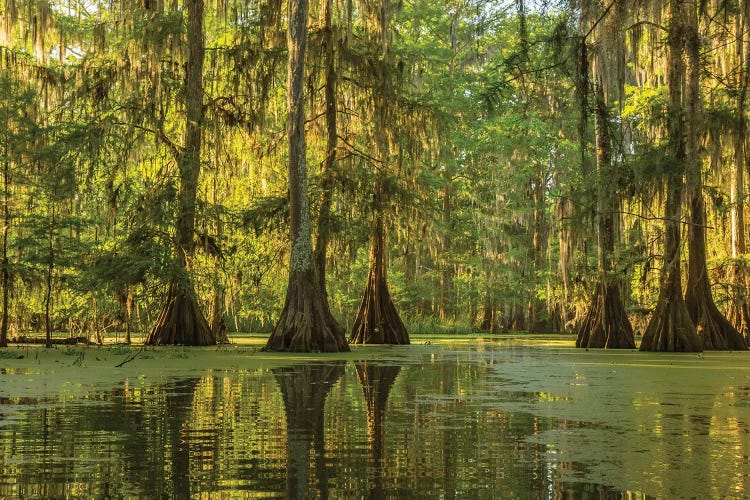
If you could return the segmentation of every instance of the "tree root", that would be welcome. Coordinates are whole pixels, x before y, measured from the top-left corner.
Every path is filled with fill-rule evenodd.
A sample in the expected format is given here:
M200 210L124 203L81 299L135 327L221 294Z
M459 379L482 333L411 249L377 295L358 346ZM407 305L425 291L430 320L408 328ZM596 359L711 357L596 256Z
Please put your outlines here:
M608 285L599 284L591 305L578 332L575 347L621 349L635 349L635 343L633 330L627 315L617 286L613 284Z
M155 325L149 334L144 344L151 345L178 345L195 346L216 345L216 340L206 320L201 312L194 294L183 291L176 283L171 283L165 305L160 314Z
M303 273L295 273L291 276L284 306L280 317L263 350L267 351L290 352L349 352L344 331L324 304L313 273Z
M382 274L371 267L365 292L355 320L350 338L350 343L367 344L410 344L408 333L392 301L385 278Z
M700 286L693 290L689 290L686 296L686 304L692 320L696 326L697 333L701 340L703 349L708 350L747 350L747 344L742 336L717 308L710 295L710 290L706 290Z
M671 293L671 287L661 293L655 310L646 328L639 349L643 351L678 352L702 352L702 343L698 336L694 325L690 317L683 298L679 289Z

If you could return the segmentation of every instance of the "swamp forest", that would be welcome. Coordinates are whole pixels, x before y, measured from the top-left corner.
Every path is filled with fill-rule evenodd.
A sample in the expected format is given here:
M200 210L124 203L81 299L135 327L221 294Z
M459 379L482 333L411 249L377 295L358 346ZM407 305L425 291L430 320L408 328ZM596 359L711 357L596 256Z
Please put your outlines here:
M53 340L53 333L100 342L110 335L129 343L133 335L149 344L214 345L232 332L266 332L273 351L346 351L351 343L408 344L410 333L574 332L579 347L635 348L653 351L745 350L750 327L745 175L748 170L747 96L750 85L750 3L667 1L558 2L335 0L35 1L9 0L1 7L0 46L0 122L1 301L0 346L12 340Z
M0 15L0 498L746 498L750 489L750 257L748 239L750 141L750 0L2 0Z

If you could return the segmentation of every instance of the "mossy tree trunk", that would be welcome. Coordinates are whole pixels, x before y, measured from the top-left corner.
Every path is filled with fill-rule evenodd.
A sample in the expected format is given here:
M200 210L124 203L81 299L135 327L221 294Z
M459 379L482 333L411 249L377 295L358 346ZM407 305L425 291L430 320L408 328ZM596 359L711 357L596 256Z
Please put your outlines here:
M576 343L576 347L609 348L635 348L634 332L626 313L620 290L620 281L613 271L612 257L615 249L615 235L616 189L612 161L612 153L609 129L609 115L604 95L603 86L599 80L596 85L595 100L596 105L595 122L597 168L599 173L597 199L598 209L598 266L599 276L593 300L579 331Z
M409 344L408 334L392 300L387 283L387 250L385 242L385 232L386 178L391 161L391 139L388 132L393 126L392 122L393 114L390 108L390 99L394 98L392 76L389 69L394 61L391 51L391 38L390 23L393 5L390 1L385 1L376 13L375 34L374 40L381 46L381 64L372 65L374 83L372 91L374 122L373 140L379 159L378 164L374 166L375 174L373 182L372 220L370 235L369 273L363 297L355 319L350 337L350 343L369 344Z
M672 161L668 168L665 181L666 195L664 226L663 264L660 280L660 288L656 306L644 333L640 347L641 351L665 351L698 352L702 350L702 345L687 309L682 293L680 259L680 243L681 207L683 188L683 171L686 161L685 142L684 138L685 130L682 105L682 91L685 73L685 66L682 58L685 28L683 0L669 0L670 22L668 29L668 53L667 76L668 103L667 118L669 149Z
M307 22L308 0L290 0L288 4L289 22L287 38L288 44L287 102L288 108L289 174L291 238L292 244L288 287L284 306L279 319L264 349L270 351L323 352L341 352L349 350L343 329L331 315L325 295L321 292L313 260L309 206L304 125L304 63L307 41Z
M190 261L195 248L194 237L197 191L200 167L203 117L203 69L205 49L203 30L203 0L187 0L187 56L185 64L185 110L186 114L184 150L179 151L177 160L179 172L180 186L178 196L178 206L177 229L173 276L168 292L165 304L145 342L152 344L212 345L217 342L199 306L194 286L189 273Z
M441 252L440 261L440 282L439 315L440 319L446 321L454 318L454 306L456 298L454 279L455 277L455 269L451 258L452 240L451 235L454 231L452 220L452 211L453 207L452 196L453 188L450 170L445 170L444 175L445 185L442 189L442 211L441 215L442 231L440 239Z
M690 223L688 233L688 244L689 252L687 285L685 299L690 316L702 341L703 349L710 350L747 349L745 341L739 333L717 308L713 299L708 276L706 246L706 219L702 177L701 161L699 151L701 138L700 55L700 39L698 29L697 8L692 5L684 9L685 23L685 46L687 59L686 132L686 182L690 211Z

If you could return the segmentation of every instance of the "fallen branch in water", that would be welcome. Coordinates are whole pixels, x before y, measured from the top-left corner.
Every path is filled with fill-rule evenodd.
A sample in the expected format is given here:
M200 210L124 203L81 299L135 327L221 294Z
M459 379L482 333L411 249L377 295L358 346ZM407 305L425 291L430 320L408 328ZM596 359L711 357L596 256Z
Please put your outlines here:
M144 348L142 346L137 352L131 355L119 364L115 365L115 367L121 367L125 364L132 361L139 355L143 352Z

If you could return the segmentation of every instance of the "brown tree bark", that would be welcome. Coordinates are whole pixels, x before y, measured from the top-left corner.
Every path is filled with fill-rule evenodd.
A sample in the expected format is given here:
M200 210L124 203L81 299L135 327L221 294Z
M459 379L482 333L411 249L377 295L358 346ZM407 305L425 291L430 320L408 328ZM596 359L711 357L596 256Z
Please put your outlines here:
M223 287L217 284L214 288L212 299L211 314L210 327L215 339L219 343L225 344L229 343L224 307L225 297L225 291Z
M545 210L547 182L546 172L538 170L531 184L531 188L534 206L533 216L532 247L534 267L534 272L541 271L544 267L547 248L549 229ZM551 322L542 320L542 313L545 309L543 304L533 292L528 300L526 317L528 329L533 332L542 332L549 331Z
M372 211L373 217L370 233L370 267L363 297L350 336L350 343L371 344L409 344L409 335L393 303L387 284L387 251L385 243L384 214L386 196L385 187L385 174L390 162L389 138L386 131L392 126L390 122L389 98L392 94L391 81L387 70L373 66L373 76L375 80L373 95L375 121L374 128L374 141L380 161L374 178ZM393 4L387 0L377 12L376 40L381 44L381 56L384 61L393 61L390 49L391 35L389 28Z
M56 223L55 210L54 202L51 202L51 220L48 235L48 263L46 277L46 289L44 302L45 306L45 348L51 348L52 344L51 333L52 329L51 320L52 282L54 270L55 255L54 248L54 227Z
M682 89L685 73L685 66L682 58L685 27L683 14L684 0L669 0L670 22L668 29L668 61L667 70L668 114L667 119L669 150L673 161L666 174L666 195L664 229L664 258L660 281L660 290L656 307L645 330L640 347L641 351L665 351L698 352L702 350L702 345L687 309L682 293L680 259L680 242L681 206L683 187L683 170L686 160L685 143L684 139L685 129L682 105Z
M288 44L287 102L288 110L289 182L291 237L292 244L288 287L284 306L279 319L264 349L270 351L322 352L340 352L349 351L343 329L330 313L326 298L321 292L313 260L307 181L304 104L304 63L307 41L307 22L308 0L290 0L288 4L289 22L287 38Z
M589 310L578 332L576 346L590 348L635 348L634 332L626 313L620 290L620 280L612 271L612 257L615 247L615 236L616 188L612 170L612 154L609 130L609 115L600 79L597 83L595 101L596 105L595 120L597 168L599 174L597 198L598 212L598 266L599 276L594 297Z
M688 6L684 9L685 23L685 47L687 59L687 87L685 120L686 124L686 186L690 209L690 222L688 236L689 253L687 286L685 300L691 318L706 350L747 350L746 342L739 333L721 313L715 305L712 295L707 271L706 238L705 229L706 219L699 145L701 138L700 110L701 106L700 87L700 40L698 30L697 8Z
M325 82L324 86L325 104L326 138L326 155L321 175L322 180L321 185L322 196L317 228L317 235L314 256L320 291L325 298L324 303L328 307L326 279L327 267L327 252L331 229L331 210L333 198L333 179L337 161L337 142L338 136L336 95L337 79L335 67L333 29L332 18L332 0L324 0L324 24L323 41L325 57Z
M193 283L189 273L189 263L194 251L194 237L197 191L200 169L203 117L203 69L205 50L203 30L203 0L187 0L187 55L185 65L185 143L177 158L180 182L178 197L177 238L174 261L174 275L170 284L166 302L145 343L152 344L214 345L216 340L199 306Z
M367 344L410 344L409 335L393 303L387 284L387 272L385 258L385 251L383 219L382 210L376 209L375 221L371 233L370 256L370 268L363 298L355 320L350 338L350 343ZM376 199L380 196L377 192Z

